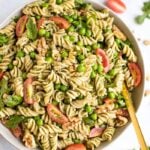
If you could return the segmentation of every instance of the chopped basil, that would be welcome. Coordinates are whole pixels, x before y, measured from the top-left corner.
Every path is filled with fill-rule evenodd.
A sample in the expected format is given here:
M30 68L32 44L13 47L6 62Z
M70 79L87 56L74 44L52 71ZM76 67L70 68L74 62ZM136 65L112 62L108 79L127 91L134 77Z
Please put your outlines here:
M26 25L27 31L27 35L29 39L34 40L36 39L38 34L38 30L36 25L33 21L32 18L29 18L27 24Z

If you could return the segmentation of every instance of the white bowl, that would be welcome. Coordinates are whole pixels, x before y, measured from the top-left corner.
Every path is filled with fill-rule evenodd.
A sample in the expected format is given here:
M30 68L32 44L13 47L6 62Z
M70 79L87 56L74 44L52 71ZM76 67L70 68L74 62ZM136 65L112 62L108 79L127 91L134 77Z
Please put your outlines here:
M142 82L139 87L138 87L133 91L132 96L134 103L134 104L136 112L139 107L143 96L144 90L145 80L145 75L143 59L142 55L139 48L137 40L135 38L130 30L121 19L110 10L110 14L115 18L115 23L125 34L131 42L132 43L135 50L135 52L138 58L138 63L140 66L142 73ZM25 147L22 143L13 136L9 130L0 123L0 134L13 145L20 150L29 150L29 149ZM4 22L0 24L0 28L4 27L6 25L10 22L12 18L18 15L19 15L21 10L24 6L22 6L16 10L11 14L10 14ZM120 137L119 136L125 129L128 125L126 125L126 126L119 129L118 129L113 137L112 142L114 142L116 138ZM93 6L97 9L106 8L105 6L99 3L93 2L91 1L93 0L86 0L86 2L92 3ZM105 147L106 149L106 146L111 142L104 142L97 150L103 149ZM31 0L30 3L34 1L36 0ZM29 3L28 1L27 5Z

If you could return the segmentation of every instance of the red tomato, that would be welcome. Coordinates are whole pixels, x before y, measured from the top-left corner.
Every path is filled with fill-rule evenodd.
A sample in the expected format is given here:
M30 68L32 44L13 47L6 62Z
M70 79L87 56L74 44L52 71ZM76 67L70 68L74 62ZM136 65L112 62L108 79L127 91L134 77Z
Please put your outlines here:
M132 75L135 80L135 83L134 84L136 88L141 82L142 78L142 74L139 66L137 65L139 64L133 63L128 63L128 66L130 71Z
M106 98L103 100L105 103L106 104L111 104L115 102L117 100L114 99Z
M96 127L92 129L91 129L89 137L91 138L94 137L100 136L103 132L105 128L102 128Z
M98 56L102 57L102 62L104 69L105 73L107 73L109 71L110 67L108 56L106 55L105 51L99 48L96 50L96 55L98 55Z
M28 18L28 17L29 16L25 15L21 17L18 21L16 25L16 34L18 37L22 36L22 35L24 32Z
M46 19L43 17L42 18L38 20L37 25L38 31L40 29Z
M33 80L32 77L29 77L29 78L25 80L24 85L24 91L23 89L24 93L24 102L27 104L33 104L34 103L33 96L33 88L32 84Z
M123 13L126 9L126 5L124 4L125 3L120 0L107 0L106 3L107 6L115 12L118 13Z
M58 24L59 27L63 29L65 29L69 28L70 25L68 21L65 19L61 17L57 16L54 16L49 19L53 21L57 24Z
M0 81L3 77L4 75L4 72L0 72Z
M47 106L47 111L49 116L52 120L52 121L56 122L60 124L64 124L64 123L68 122L68 118L60 111L59 110L59 109L52 104L49 103Z
M18 125L16 128L12 128L10 129L13 135L17 138L21 137L22 135L22 131L20 127Z
M86 150L86 147L82 144L73 144L71 145L64 149L67 150Z

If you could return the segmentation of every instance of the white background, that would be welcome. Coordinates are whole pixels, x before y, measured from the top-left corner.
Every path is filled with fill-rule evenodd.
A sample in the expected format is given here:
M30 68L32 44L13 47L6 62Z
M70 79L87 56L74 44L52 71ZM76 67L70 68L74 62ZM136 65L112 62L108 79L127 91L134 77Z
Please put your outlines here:
M150 20L146 20L143 25L137 25L134 21L134 17L137 15L142 13L141 10L142 5L144 1L148 1L146 0L124 0L125 4L127 5L127 9L125 13L118 16L120 16L120 17L128 26L134 33L135 37L140 39L139 43L144 59L146 67L146 74L150 73L150 45L146 47L143 43L143 40L150 40ZM135 149L138 150L139 148L138 144L133 127L130 125L118 139L107 147L106 146L105 150L131 150ZM142 103L138 111L137 115L144 135L146 140L147 144L150 145L150 96L148 97L143 98ZM30 0L0 0L0 23L2 23L7 17L7 16L17 8L27 2L30 2ZM0 150L18 150L10 144L4 139L0 135ZM150 89L150 85L147 81L146 85L146 89ZM94 0L92 1L96 1L100 3L104 2L104 0Z

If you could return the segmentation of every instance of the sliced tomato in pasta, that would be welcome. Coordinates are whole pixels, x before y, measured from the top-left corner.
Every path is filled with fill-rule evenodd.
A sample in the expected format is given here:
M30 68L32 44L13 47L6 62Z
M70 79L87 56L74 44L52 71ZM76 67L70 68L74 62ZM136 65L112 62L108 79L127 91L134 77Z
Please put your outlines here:
M131 62L133 63L128 63L128 66L131 73L135 81L134 84L135 88L136 87L140 84L142 79L142 75L139 65L136 63L135 63Z
M42 18L38 20L37 25L38 31L40 29L46 19L43 17Z
M82 144L74 144L70 145L66 148L64 149L67 150L86 150L86 147Z
M96 127L91 129L89 137L91 138L94 137L100 136L103 132L105 128Z
M102 62L104 69L105 73L107 73L108 72L110 68L109 59L104 50L103 50L99 48L96 50L96 55L101 57L102 58Z
M24 83L24 90L23 88L24 96L24 102L27 104L33 104L34 103L33 96L33 87L32 83L33 81L32 77L30 77L26 79Z
M49 103L47 106L47 112L52 121L56 122L60 124L63 124L68 122L68 118L56 107L52 104Z
M16 33L17 37L23 36L21 35L24 33L26 25L28 18L28 17L29 16L25 15L21 17L18 21L16 25Z
M117 101L114 99L106 98L103 100L105 103L106 104L111 104Z
M4 75L4 72L0 72L0 81L3 77Z
M54 21L61 29L68 29L70 25L70 23L65 19L61 17L57 16L52 16L54 17L50 17L50 20Z
M17 138L21 137L22 135L22 131L20 127L18 126L14 128L12 128L10 129L13 135Z
M126 6L123 1L119 0L107 0L106 3L107 6L115 12L118 13L122 13L126 10Z

